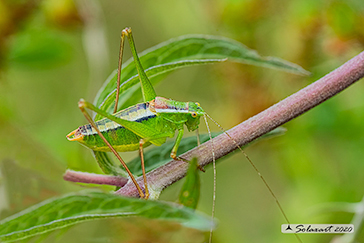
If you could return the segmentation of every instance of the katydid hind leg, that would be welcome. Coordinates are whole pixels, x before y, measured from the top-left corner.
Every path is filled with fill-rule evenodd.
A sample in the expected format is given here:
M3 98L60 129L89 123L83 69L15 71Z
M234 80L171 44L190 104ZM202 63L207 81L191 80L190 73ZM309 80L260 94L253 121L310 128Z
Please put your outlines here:
M128 37L129 43L134 61L139 77L141 84L142 93L144 102L147 102L152 100L156 98L156 93L142 66L137 53L133 36L131 28L124 28L123 33Z
M136 67L141 85L143 98L144 102L150 101L154 99L156 95L155 91L142 66L137 53L133 36L131 28L124 28L121 33L121 37L119 53L118 69L117 78L116 97L115 102L114 113L117 112L118 103L120 94L120 85L122 65L123 54L125 38L126 37L128 38L133 58L134 58L135 67Z
M120 93L120 88L121 72L122 64L123 52L124 46L125 34L123 30L121 33L120 47L119 52L118 66L117 79L116 94L115 103L114 112L112 113L116 113L118 108L118 104Z
M169 135L171 134L164 135L166 134L161 134L156 130L152 127L142 123L135 121L131 121L124 119L118 117L108 113L98 108L89 102L83 101L85 107L95 112L101 116L105 118L107 118L116 123L122 126L128 130L141 137L145 139L147 138L151 138L151 139L147 141L155 140L154 144L159 145L164 144L159 141L158 142L158 138L171 136Z
M121 163L129 175L131 179L135 185L141 198L144 198L145 196L143 192L130 171L126 164L120 156L113 147L102 134L91 117L86 110L86 108L91 108L87 106L88 103L82 99L81 99L78 104L79 107L81 111L84 115L88 121L105 143L110 149Z

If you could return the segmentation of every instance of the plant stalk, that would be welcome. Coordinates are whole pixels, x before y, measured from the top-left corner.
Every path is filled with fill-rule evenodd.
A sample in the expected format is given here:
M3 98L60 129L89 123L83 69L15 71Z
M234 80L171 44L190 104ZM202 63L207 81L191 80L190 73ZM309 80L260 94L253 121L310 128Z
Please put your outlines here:
M124 186L127 183L128 179L118 176L114 176L98 174L83 172L76 171L70 170L66 170L66 172L63 177L64 180L73 182L86 183L98 184L105 185L111 185L115 186L120 187Z
M241 123L229 130L227 132L237 144L241 147L249 143L263 135L311 109L350 86L364 76L364 51L335 70L320 79L249 119ZM148 186L158 192L162 190L185 176L188 168L188 163L182 161L172 160L170 162L146 174L147 176ZM204 166L212 162L211 141L208 141L200 146L189 151L180 156L183 158L189 160L194 156L198 155L200 165ZM216 160L237 149L236 144L225 134L221 134L213 139ZM120 195L137 197L139 195L134 184L129 181L125 186L115 192ZM143 177L138 177L137 182L143 188Z

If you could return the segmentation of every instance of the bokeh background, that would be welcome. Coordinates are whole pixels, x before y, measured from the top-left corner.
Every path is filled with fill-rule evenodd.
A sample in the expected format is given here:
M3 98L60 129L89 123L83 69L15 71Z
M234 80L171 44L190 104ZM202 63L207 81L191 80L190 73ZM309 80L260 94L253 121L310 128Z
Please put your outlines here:
M66 141L65 135L86 122L77 107L77 101L82 98L92 101L105 79L117 66L120 32L125 27L132 27L138 51L144 50L170 38L193 33L223 36L237 40L267 56L276 56L298 64L312 73L312 77L303 77L263 68L231 63L225 63L179 70L168 76L156 89L158 95L184 101L198 101L211 116L227 129L256 114L328 73L362 51L364 46L364 3L360 0L333 0L327 1L305 0L276 1L250 0L118 1L74 0L0 0L0 216L3 218L50 197L91 187L76 185L63 181L62 175L67 168L83 171L101 173L89 151L78 144ZM257 166L275 192L292 223L350 223L355 215L362 221L357 211L363 210L364 180L364 125L364 83L358 82L343 92L314 109L286 124L287 131L285 135L260 142L245 150ZM295 242L295 236L280 234L280 225L285 222L273 199L243 155L237 152L218 162L217 168L216 217L220 224L214 233L213 242ZM39 239L45 242L151 242L203 242L208 234L141 219L114 220L82 223L67 230L58 231ZM210 167L201 175L202 193L198 210L210 215L212 204L213 175ZM300 235L304 242L334 242L335 235L308 235ZM160 197L164 200L176 201L181 181L167 189ZM354 236L357 242L364 242L364 232L358 227ZM128 160L138 155L134 153L123 153L123 157ZM336 242L349 242L352 239L335 237ZM96 187L109 192L112 187ZM125 58L130 57L130 51L126 49Z

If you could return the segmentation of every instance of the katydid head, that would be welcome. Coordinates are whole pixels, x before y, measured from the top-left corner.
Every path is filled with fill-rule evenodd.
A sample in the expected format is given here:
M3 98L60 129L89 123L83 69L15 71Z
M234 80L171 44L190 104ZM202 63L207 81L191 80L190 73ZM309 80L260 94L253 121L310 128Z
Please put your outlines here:
M205 112L201 107L199 103L189 102L188 103L188 111L189 115L187 116L187 120L185 123L186 126L189 131L193 131L197 129L199 125L200 121L200 117L205 115Z

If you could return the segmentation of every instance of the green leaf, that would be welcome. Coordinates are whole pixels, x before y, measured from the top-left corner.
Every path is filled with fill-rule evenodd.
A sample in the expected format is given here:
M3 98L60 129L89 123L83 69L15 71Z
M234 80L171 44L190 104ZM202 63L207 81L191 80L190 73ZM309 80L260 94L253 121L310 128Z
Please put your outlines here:
M0 222L0 242L6 242L15 241L54 230L94 219L121 217L140 216L151 219L157 219L177 222L186 227L194 228L199 230L206 231L213 227L213 222L207 218L196 213L190 209L172 203L123 197L115 195L96 192L81 192L67 195L61 198L51 199L27 209L10 217L5 219Z
M126 178L128 177L128 175L125 171L120 169L120 167L116 166L110 158L109 158L107 153L98 151L92 151L95 158L99 166L105 174L120 175Z
M13 63L31 68L38 68L42 69L64 64L71 60L72 48L67 42L63 36L56 32L45 29L33 28L14 36L9 52L9 61Z
M151 83L154 85L158 83L161 80L159 76L180 68L187 66L197 65L204 64L208 64L225 61L227 59L206 59L204 60L192 60L178 61L170 63L158 65L153 66L145 70L146 74L150 79ZM116 93L117 72L115 70L107 79L104 84L104 85L99 91L95 99L95 106L99 106L99 108L108 112L112 113L115 101ZM124 67L122 71L119 102L118 111L121 107L125 107L124 103L128 101L129 104L132 105L136 104L139 99L140 101L141 93L140 91L136 96L134 94L137 92L126 94L126 97L133 99L134 103L130 103L130 101L124 97L125 93L123 93L130 90L134 85L138 85L139 89L138 88L138 92L140 88L139 78L137 74L130 77L124 74ZM94 120L98 120L103 118L103 116L97 114ZM103 100L99 97L104 97L104 100ZM137 96L137 99L133 98ZM137 89L133 90L136 91Z
M185 206L194 209L196 209L198 202L200 194L200 180L199 175L198 162L197 158L194 158L189 162L190 164L189 168L187 172L186 179L181 189L181 191L179 197L179 203L180 203Z
M308 75L310 73L297 65L278 58L270 57L262 57L255 51L248 48L239 42L226 38L204 35L187 35L164 42L145 51L138 55L147 75L151 79L159 75L181 67L192 65L209 63L218 61L227 58L231 61L282 70L288 72L304 75ZM95 99L94 104L104 110L110 112L115 98L114 90L116 83L116 71L114 71L105 82ZM130 58L124 65L121 74L121 93L137 83L138 83L137 72L134 64ZM152 84L155 85L156 81L151 80ZM101 117L96 116L98 120Z

